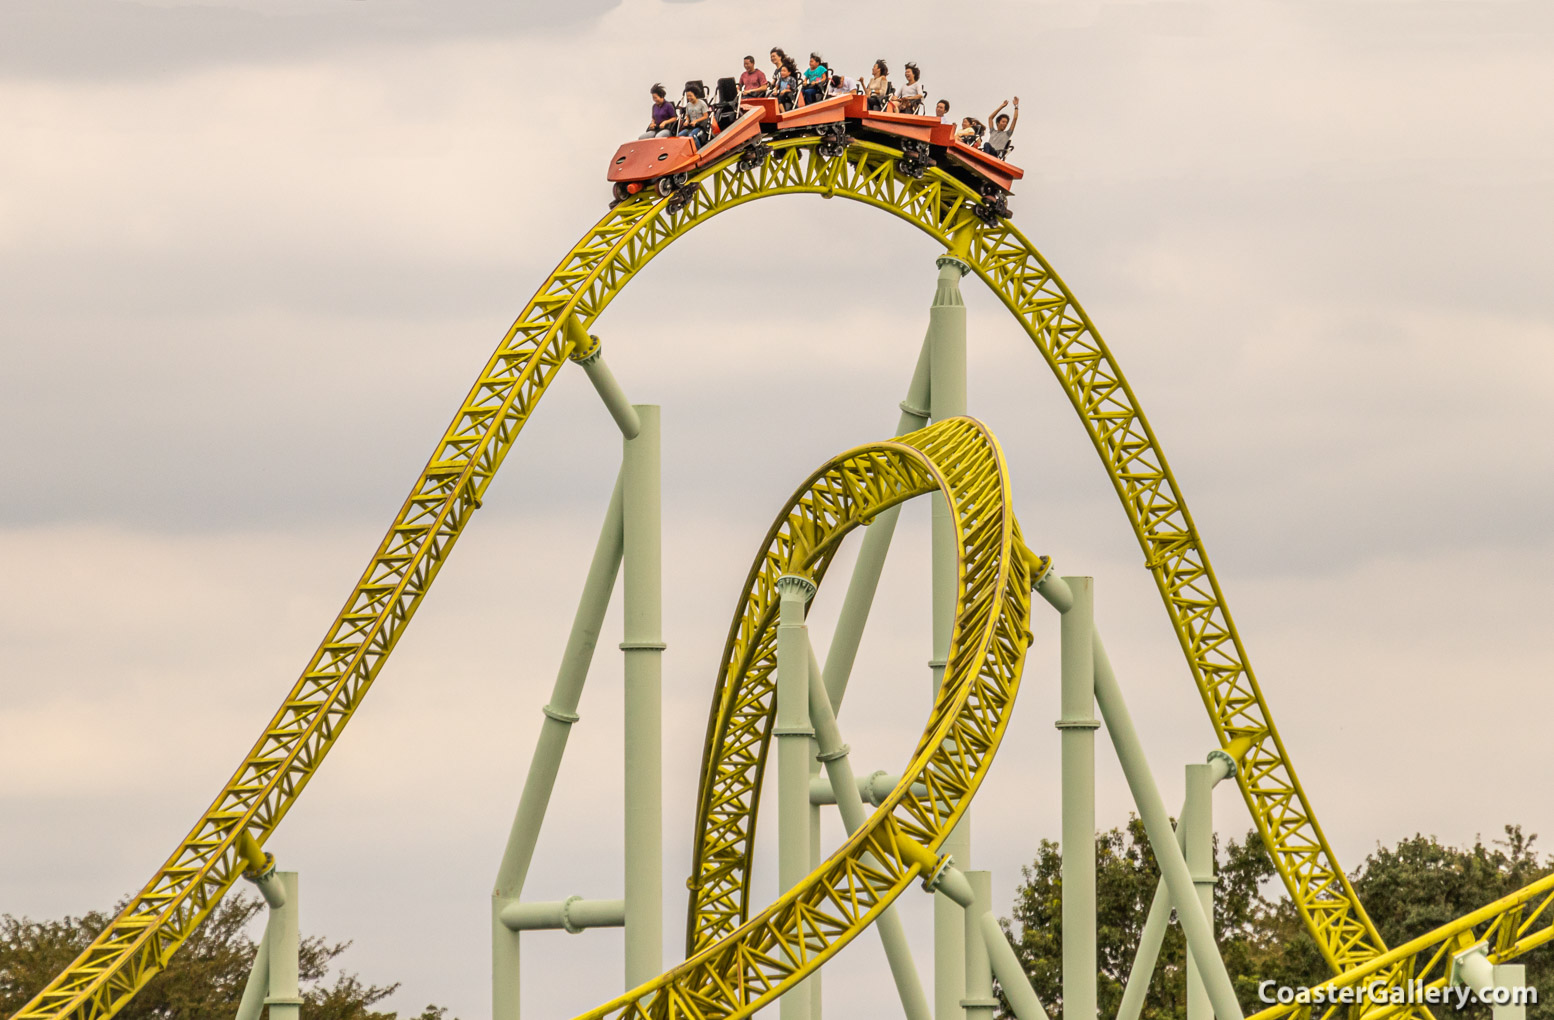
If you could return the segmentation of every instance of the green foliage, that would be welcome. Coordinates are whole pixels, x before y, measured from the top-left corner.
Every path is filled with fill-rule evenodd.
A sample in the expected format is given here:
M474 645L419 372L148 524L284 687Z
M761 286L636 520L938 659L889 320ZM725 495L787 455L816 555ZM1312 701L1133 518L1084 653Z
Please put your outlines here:
M264 905L257 899L235 895L224 899L159 973L116 1015L121 1020L233 1020L258 947L247 931ZM122 904L111 913L95 912L51 922L0 915L0 1017L12 1015L78 956L115 916ZM299 976L302 982L303 1016L309 1020L398 1020L398 1014L373 1008L397 989L399 985L364 985L354 973L338 973L331 985L324 982L332 963L348 948L349 943L330 943L317 936L303 938L299 950ZM429 1005L415 1020L445 1020L446 1009Z
M1533 851L1534 836L1524 835L1519 826L1506 826L1506 839L1462 849L1443 845L1432 836L1415 835L1392 848L1378 847L1349 878L1385 941L1392 947L1419 936L1554 871L1554 862ZM1242 842L1215 843L1217 874L1215 921L1222 954L1247 1014L1266 1007L1257 997L1257 986L1264 980L1297 987L1318 984L1331 974L1293 904L1281 895L1270 899L1265 889L1282 895L1271 860L1254 830ZM1097 834L1097 924L1098 1002L1101 1016L1115 1016L1160 874L1140 820L1132 816L1125 828ZM1061 1011L1061 852L1057 843L1043 840L1033 863L1023 869L1012 917L1002 922L1039 997L1056 1016ZM1172 917L1143 1007L1143 1020L1185 1019L1185 941ZM1554 954L1535 952L1524 958L1529 986L1554 990ZM1529 1020L1554 1017L1554 996L1529 1008ZM1460 1016L1488 1017L1488 1007L1469 1006Z
M1097 836L1097 922L1098 1004L1101 1016L1115 1016L1160 874L1139 818L1131 816L1125 829L1112 829ZM1061 1009L1062 884L1060 847L1055 842L1043 839L1033 864L1024 868L1012 918L1002 922L1040 999L1055 1012ZM1264 901L1258 889L1273 874L1272 863L1253 833L1244 843L1231 842L1223 850L1215 840L1220 881L1216 897L1216 926L1233 975L1246 944L1255 939L1254 928ZM1143 1020L1174 1020L1185 1015L1185 943L1178 925L1167 929L1142 1013Z

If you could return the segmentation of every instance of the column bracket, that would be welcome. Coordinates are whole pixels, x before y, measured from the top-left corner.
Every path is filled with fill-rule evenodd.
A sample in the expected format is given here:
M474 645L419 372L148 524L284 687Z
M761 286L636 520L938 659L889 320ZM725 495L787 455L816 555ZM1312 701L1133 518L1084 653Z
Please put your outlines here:
M541 711L548 718L569 725L580 721L580 714L559 709L548 704L541 707Z

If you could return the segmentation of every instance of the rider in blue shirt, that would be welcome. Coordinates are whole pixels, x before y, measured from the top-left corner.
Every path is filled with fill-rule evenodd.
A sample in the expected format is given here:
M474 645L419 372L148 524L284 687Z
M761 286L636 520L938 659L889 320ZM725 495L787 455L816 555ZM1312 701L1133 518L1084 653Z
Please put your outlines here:
M816 53L811 53L808 66L803 73L804 82L802 89L804 97L806 103L814 103L825 97L830 73L820 56Z

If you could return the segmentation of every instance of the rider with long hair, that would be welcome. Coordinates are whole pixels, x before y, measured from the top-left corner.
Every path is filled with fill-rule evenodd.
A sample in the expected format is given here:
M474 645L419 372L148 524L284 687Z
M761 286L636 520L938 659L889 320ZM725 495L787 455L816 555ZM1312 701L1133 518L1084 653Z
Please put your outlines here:
M920 113L926 92L920 82L921 74L919 67L915 62L908 62L905 66L906 84L897 92L890 108L893 112L910 113Z
M777 98L782 109L789 110L794 108L799 98L799 81L797 69L792 59L784 57L778 68L778 75L772 87L772 95Z
M819 54L811 52L808 67L804 70L802 90L805 103L814 103L825 98L830 76L830 71Z

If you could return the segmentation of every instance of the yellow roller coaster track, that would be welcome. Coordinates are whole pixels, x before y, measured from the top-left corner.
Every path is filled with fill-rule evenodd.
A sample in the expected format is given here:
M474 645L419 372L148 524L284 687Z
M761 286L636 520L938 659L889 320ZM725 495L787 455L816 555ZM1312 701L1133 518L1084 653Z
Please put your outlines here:
M703 764L691 915L699 949L678 967L585 1015L589 1019L650 1017L747 1017L813 972L877 917L918 875L933 872L937 849L970 803L1003 734L1020 676L1029 636L1031 565L1012 511L1006 467L995 439L975 420L956 417L906 436L848 451L817 470L781 512L751 570L728 640ZM843 536L891 506L934 490L944 491L954 523L959 582L946 678L904 778L858 831L813 873L754 917L744 918L749 846L775 707L777 580L787 573L809 577L818 587Z
M298 798L376 677L519 433L573 347L565 321L590 325L637 272L668 245L716 214L759 198L803 194L848 198L886 211L913 224L964 260L1020 321L1078 413L1111 479L1156 581L1202 700L1222 744L1245 736L1252 741L1236 777L1277 870L1335 973L1365 965L1386 950L1331 851L1290 763L1191 518L1157 441L1116 362L1066 287L1025 237L1007 221L982 222L976 194L937 168L914 178L899 171L900 150L860 140L830 158L818 151L818 137L772 140L767 157L743 163L735 155L696 174L691 193L662 201L644 194L613 208L569 251L521 314L485 367L318 650L230 781L161 868L85 952L16 1015L17 1020L105 1020L159 970L240 874L239 833L264 842ZM896 859L882 846L873 848L879 860ZM732 925L733 914L711 926Z

